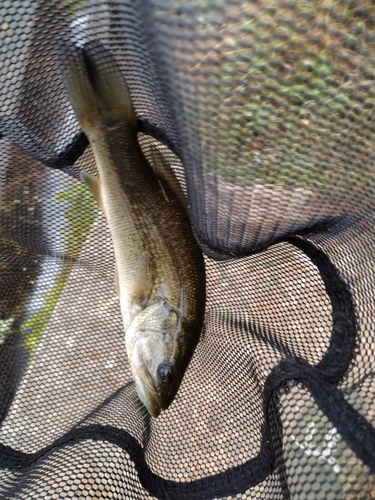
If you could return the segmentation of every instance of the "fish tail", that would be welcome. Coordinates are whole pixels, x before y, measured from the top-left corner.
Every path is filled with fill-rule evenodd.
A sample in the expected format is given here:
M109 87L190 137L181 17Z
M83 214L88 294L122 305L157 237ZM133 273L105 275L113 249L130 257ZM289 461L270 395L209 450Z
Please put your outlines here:
M127 85L110 51L98 42L91 42L80 48L72 44L60 43L58 52L59 67L77 118L87 136L101 124L109 126L113 123L123 122L125 126L137 129L137 121Z

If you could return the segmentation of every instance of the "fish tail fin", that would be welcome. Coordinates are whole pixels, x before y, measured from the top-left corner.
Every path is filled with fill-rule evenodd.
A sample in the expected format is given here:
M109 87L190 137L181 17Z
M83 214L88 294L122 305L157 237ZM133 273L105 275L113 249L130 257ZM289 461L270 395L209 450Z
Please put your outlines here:
M120 121L126 126L137 129L137 121L127 85L110 51L98 42L91 42L80 48L71 44L60 43L58 53L59 65L65 85L78 120L86 134L90 136L90 131L94 130L97 125L102 123L107 126Z

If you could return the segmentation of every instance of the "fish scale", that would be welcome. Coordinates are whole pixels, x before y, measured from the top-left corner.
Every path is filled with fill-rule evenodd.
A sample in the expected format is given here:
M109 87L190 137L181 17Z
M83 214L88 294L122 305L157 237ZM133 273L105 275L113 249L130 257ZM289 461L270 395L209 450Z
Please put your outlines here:
M182 197L174 180L169 186L164 179L160 181L144 157L137 139L137 122L127 86L110 52L97 42L91 42L82 49L70 44L61 44L59 50L59 65L64 82L77 117L92 147L98 168L99 178L83 173L82 178L88 185L105 213L112 237L116 262L117 286L125 332L126 348L138 395L152 416L157 417L162 409L166 409L174 399L199 339L204 317L205 297L205 273L203 256L194 238L189 219L180 201ZM165 172L165 165L159 165L156 172Z
M166 266L169 273L173 273L173 279L169 280L169 287L172 299L179 300L180 293L178 275L175 263L171 261L166 245L174 245L174 238L179 237L188 245L189 232L181 231L184 227L182 219L186 217L173 198L170 204L166 204L160 187L149 171L150 169L140 150L132 152L131 161L127 161L127 157L117 154L122 151L121 144L126 141L126 130L120 130L108 141L103 144L96 143L95 149L99 149L101 155L105 147L108 153L107 165L122 165L122 169L113 171L114 175L108 174L108 168L103 168L97 159L100 180L108 186L103 194L103 209L111 223L111 229L119 276L124 277L128 269L131 275L138 261L140 253L147 250L150 254L154 272L156 284L161 284L164 280ZM129 248L124 254L124 246ZM163 253L163 259L157 258ZM175 256L178 262L180 256ZM133 250L138 247L138 252ZM180 218L180 224L176 222Z

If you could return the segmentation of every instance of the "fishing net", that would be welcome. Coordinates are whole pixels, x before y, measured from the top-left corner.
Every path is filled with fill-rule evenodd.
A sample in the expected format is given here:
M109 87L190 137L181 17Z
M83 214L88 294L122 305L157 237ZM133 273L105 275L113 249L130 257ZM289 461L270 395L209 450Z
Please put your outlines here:
M34 1L2 0L0 8L0 208L0 492L3 499L109 498L126 499L370 499L375 497L374 263L375 55L375 6L358 0L202 1L192 0ZM106 218L79 177L80 169L96 174L94 157L76 119L58 69L56 51L61 41L83 47L90 41L100 42L112 53L129 86L139 124L138 140L148 161L157 149L175 172L187 198L188 211L194 233L205 256L207 294L205 320L201 337L174 403L154 420L139 401L127 359L121 315L114 282L114 254Z

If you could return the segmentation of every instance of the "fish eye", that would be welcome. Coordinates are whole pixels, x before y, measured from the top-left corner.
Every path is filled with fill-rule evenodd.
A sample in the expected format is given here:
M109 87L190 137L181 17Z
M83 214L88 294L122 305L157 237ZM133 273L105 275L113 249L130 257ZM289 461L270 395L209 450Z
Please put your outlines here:
M170 363L162 363L158 366L157 370L157 374L160 381L164 383L169 383L173 381L174 377L172 366Z

